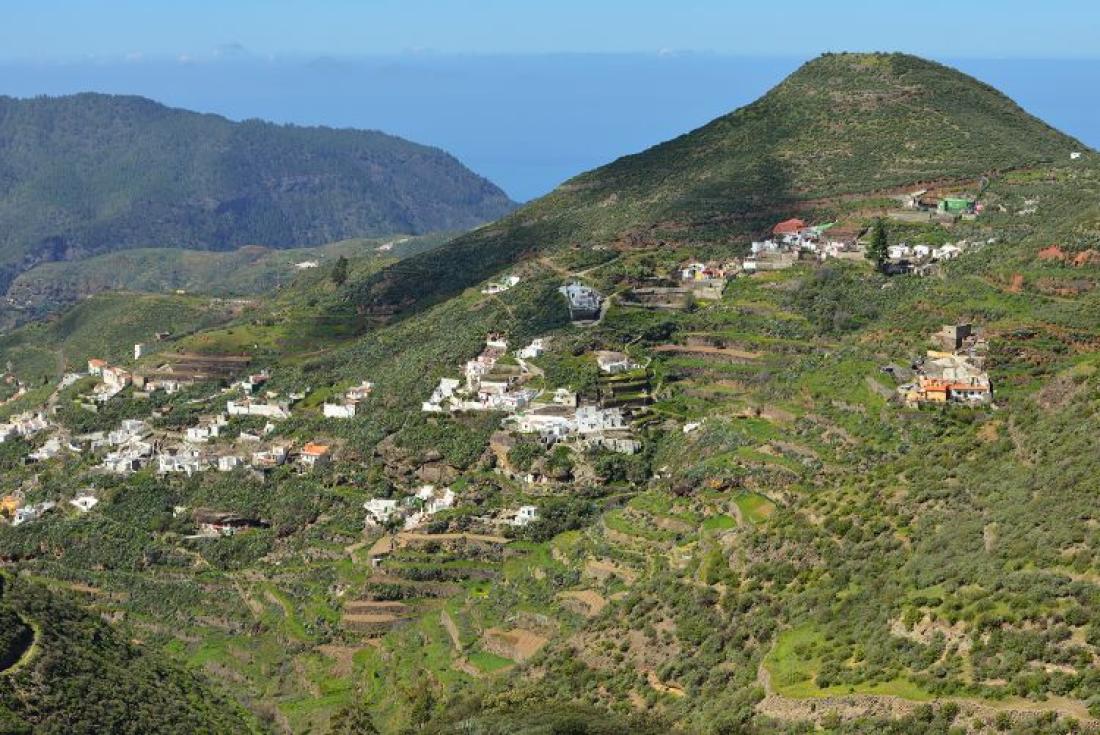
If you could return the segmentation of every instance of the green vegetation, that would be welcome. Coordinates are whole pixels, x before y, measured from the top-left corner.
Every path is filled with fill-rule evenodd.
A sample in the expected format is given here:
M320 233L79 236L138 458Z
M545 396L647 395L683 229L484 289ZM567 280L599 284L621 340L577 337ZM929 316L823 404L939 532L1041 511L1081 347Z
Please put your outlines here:
M79 609L76 605L36 584L4 574L0 610L6 624L14 621L15 633L5 624L4 670L0 680L0 701L5 710L4 732L65 733L130 732L183 733L206 732L258 732L258 724L227 697L192 674L164 661L161 656L124 641L110 626ZM33 634L21 635L33 628Z
M504 193L442 151L376 132L275 125L254 120L237 123L217 116L173 109L139 97L82 94L21 100L0 96L0 137L5 155L0 217L6 224L0 239L0 284L6 289L11 280L30 265L128 248L156 246L224 250L257 244L277 248L319 244L350 237L465 229L502 215L513 206Z
M22 573L119 622L107 632L229 688L262 726L293 732L653 733L944 733L973 726L1023 734L1097 727L1100 641L1100 499L1094 491L1100 381L1100 167L1094 158L1042 164L1068 143L987 88L937 65L897 56L838 56L815 61L760 102L695 133L577 180L513 218L387 267L369 255L347 252L346 282L333 282L331 260L237 314L197 324L174 348L249 352L279 394L310 390L271 438L295 446L319 438L337 447L333 465L302 474L289 465L261 478L244 472L114 478L96 471L92 453L27 465L21 459L40 437L0 444L4 480L31 501L57 498L61 506L37 522L0 526L0 554ZM675 275L684 260L736 258L755 224L797 205L847 215L863 231L881 214L882 187L914 183L913 177L969 177L993 169L978 219L892 227L893 236L933 244L966 240L975 245L932 278L884 278L869 262L801 261L788 270L734 278L719 298L676 313L630 308L613 299L597 324L570 325L557 286L577 277L610 294ZM532 386L572 386L586 402L615 399L615 386L647 405L628 417L643 449L631 456L500 437L501 413L425 414L419 403L481 350L489 332L503 332L513 347L550 337ZM987 340L996 407L905 409L895 392L942 324L973 320ZM7 338L37 370L117 341L115 356L131 347L124 308L108 309L100 296L52 324L30 327ZM58 421L72 430L107 426L158 407L163 441L211 408L218 385L140 401L125 393L93 415L70 405L80 383L59 396ZM457 502L410 535L398 522L364 531L363 504L369 497L403 498L425 483L452 488ZM195 537L196 522L178 507L223 509L267 524L229 537ZM376 386L351 420L322 419L319 404L367 378ZM0 648L17 662L38 618L13 607ZM625 349L646 368L615 380L599 374L592 352ZM746 188L774 169L793 178L746 200L732 174L752 155L783 155L749 160ZM504 293L481 294L482 278L514 260L519 283ZM63 502L90 486L102 503L84 515ZM502 520L522 505L536 505L539 519L519 528ZM870 212L845 202L805 201L835 192L876 203ZM815 95L852 115L823 121ZM62 690L43 669L35 682Z
M239 316L244 307L224 300L195 296L124 293L107 293L85 300L55 320L29 325L0 338L0 360L12 363L11 372L30 385L38 385L45 381L56 379L66 369L84 371L91 357L116 361L132 359L134 343L144 342L152 352L175 347L173 342L157 343L156 332L167 332L176 340L190 333L222 323Z
M877 268L881 269L886 261L888 256L888 236L886 226L883 219L879 218L875 222L872 232L871 239L868 245L866 255L868 259L875 263Z
M370 307L420 308L482 280L536 249L542 251L625 242L655 249L688 246L742 244L797 209L825 217L846 207L842 196L937 180L972 180L987 173L1064 159L1084 146L1033 117L991 87L948 67L904 54L828 54L809 62L760 99L689 133L581 175L499 221L459 238L447 246L446 257L415 257L379 275L359 292L359 302Z
M0 311L0 324L16 324L57 312L87 296L106 291L173 293L181 291L221 297L244 297L267 294L309 276L297 264L313 261L323 268L334 258L349 257L381 267L409 255L427 250L452 238L446 232L431 235L347 240L309 248L274 249L255 245L219 252L160 247L130 249L73 260L41 263L15 278L7 292L12 304Z

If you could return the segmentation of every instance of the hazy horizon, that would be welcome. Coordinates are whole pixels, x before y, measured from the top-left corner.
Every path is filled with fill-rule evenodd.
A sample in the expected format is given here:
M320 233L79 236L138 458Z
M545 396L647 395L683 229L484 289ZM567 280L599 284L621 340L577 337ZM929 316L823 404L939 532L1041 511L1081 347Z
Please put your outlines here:
M154 58L70 61L0 62L0 94L23 97L91 92L141 95L172 106L239 119L258 118L280 123L375 129L446 150L521 202L542 195L569 177L695 128L758 97L812 56L743 56L713 53L390 54L367 56L293 56L268 59L226 49L200 59ZM1100 59L937 58L1000 89L1033 114L1094 148L1100 145L1100 124L1092 106L1066 90L1100 87Z

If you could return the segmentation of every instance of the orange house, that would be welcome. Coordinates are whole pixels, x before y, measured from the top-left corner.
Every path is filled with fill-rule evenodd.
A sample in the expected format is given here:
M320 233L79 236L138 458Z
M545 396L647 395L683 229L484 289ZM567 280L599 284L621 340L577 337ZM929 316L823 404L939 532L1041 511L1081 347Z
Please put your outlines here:
M807 227L806 222L800 219L790 219L779 223L773 228L773 234L777 236L790 235L796 234Z

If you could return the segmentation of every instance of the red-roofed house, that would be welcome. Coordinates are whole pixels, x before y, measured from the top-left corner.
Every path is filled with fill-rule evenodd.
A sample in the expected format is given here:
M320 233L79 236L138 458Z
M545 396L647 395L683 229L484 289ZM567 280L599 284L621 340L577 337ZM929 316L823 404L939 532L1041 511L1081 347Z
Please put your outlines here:
M331 456L329 446L315 442L309 442L302 448L299 459L300 463L305 467L309 468L313 468L328 462Z
M806 222L800 219L791 219L778 223L773 229L773 234L779 236L796 234L807 227Z

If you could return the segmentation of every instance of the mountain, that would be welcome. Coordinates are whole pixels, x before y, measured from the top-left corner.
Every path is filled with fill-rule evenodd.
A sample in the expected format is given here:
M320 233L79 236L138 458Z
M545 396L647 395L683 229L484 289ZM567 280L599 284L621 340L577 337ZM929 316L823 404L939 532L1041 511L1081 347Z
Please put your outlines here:
M411 259L380 275L361 297L366 303L399 306L423 295L423 283L450 294L529 253L571 246L585 249L666 246L698 242L731 243L762 232L782 215L830 207L843 197L943 181L963 181L996 171L1058 160L1086 147L1032 116L993 88L944 65L905 54L828 54L807 63L757 101L682 136L578 176L498 222L456 239L449 247L451 257L429 256ZM446 279L436 271L448 267Z
M1100 731L1100 452L1100 157L1047 129L978 83L909 56L846 56L820 58L795 75L804 96L857 87L883 102L876 119L915 119L962 93L975 94L975 130L1018 130L1011 153L979 145L949 157L924 137L910 141L928 157L878 181L838 153L828 180L763 193L751 216L719 217L724 198L697 197L672 155L634 182L615 164L598 175L632 195L585 205L585 189L571 186L439 250L392 264L347 250L347 267L307 269L275 292L241 302L190 295L100 294L46 324L28 325L0 340L0 361L14 360L0 387L5 415L41 408L51 427L0 442L0 477L18 502L58 501L54 511L17 525L0 523L0 557L21 575L80 592L115 634L228 691L264 725L278 733L748 733L1060 733ZM854 234L883 222L888 243L956 252L917 274L887 276L857 250L787 261L784 269L736 274L685 299L685 264L740 264L750 236L794 213ZM98 377L57 380L93 353L139 373L244 353L269 376L255 395L234 378L92 400ZM943 325L968 325L977 333L961 345L963 365L990 378L993 402L906 402L918 370L946 363ZM979 199L972 213L915 212L890 194L928 182ZM577 279L608 297L597 321L574 324L558 288ZM143 442L113 438L125 419L144 419L152 458L117 475L110 454ZM248 394L254 402L286 401L289 418L229 416L223 426L212 419ZM880 69L921 69L922 113L892 92L904 77ZM783 138L822 152L833 142L828 125L806 134L789 125ZM869 156L896 143L886 125L849 140ZM174 333L134 360L131 345L168 328ZM349 417L343 398L365 380L373 385ZM253 454L288 446L288 462L274 468ZM457 385L463 402L450 411L432 398ZM754 128L761 136L795 112L785 109ZM87 493L100 502L84 513L68 502ZM366 520L367 507L395 512L381 524ZM12 619L9 651L27 637ZM887 169L910 153L878 154ZM63 688L47 669L35 683ZM190 428L219 431L193 442ZM222 472L223 456L246 465ZM664 201L684 216L665 220Z
M278 125L254 120L233 122L218 116L170 108L140 97L81 94L67 97L22 99L0 97L0 218L5 224L0 240L4 287L14 275L39 262L74 259L117 249L152 246L220 250L255 244L272 247L316 245L353 237L467 229L506 213L514 205L498 187L473 173L447 153L378 132Z

